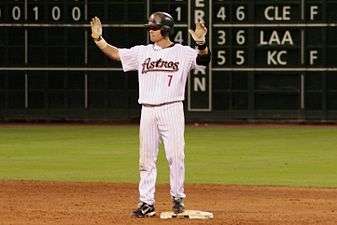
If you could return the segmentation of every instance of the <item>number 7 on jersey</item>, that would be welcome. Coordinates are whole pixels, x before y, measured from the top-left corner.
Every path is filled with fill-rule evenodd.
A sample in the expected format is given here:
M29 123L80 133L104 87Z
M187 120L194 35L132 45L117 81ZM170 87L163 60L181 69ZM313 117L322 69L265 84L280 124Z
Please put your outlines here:
M174 75L168 75L169 79L168 86L170 87L173 76Z

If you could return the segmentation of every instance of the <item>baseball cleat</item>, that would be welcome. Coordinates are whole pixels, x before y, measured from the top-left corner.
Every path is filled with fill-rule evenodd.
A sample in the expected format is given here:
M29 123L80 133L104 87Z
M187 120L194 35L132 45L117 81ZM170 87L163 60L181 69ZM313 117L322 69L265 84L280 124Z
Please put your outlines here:
M183 198L173 197L172 202L173 202L173 206L172 209L175 214L183 213L185 208L184 207Z
M141 218L148 217L152 217L156 214L154 206L143 202L141 202L138 204L138 208L134 210L131 214L132 217Z

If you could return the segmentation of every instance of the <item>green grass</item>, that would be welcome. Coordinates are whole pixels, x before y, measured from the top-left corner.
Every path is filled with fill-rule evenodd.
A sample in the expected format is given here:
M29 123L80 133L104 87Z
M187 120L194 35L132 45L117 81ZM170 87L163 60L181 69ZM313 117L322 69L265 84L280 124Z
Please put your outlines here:
M232 127L209 126L205 127L197 127L187 126L186 131L186 183L211 183L234 184L265 185L310 186L337 187L337 127L313 127L303 126L272 128ZM12 180L16 179L35 180L82 181L138 182L138 126L107 126L97 125L69 126L65 125L43 126L21 126L0 126L0 180ZM168 168L162 147L159 154L158 171L158 182L163 183L168 183Z

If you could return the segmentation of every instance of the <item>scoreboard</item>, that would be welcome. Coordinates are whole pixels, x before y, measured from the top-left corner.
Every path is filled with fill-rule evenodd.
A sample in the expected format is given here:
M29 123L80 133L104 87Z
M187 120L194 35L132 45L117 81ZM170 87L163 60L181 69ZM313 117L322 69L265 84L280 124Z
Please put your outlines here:
M33 110L67 110L78 109L89 110L110 108L115 109L137 108L137 76L135 72L123 73L120 63L110 61L99 51L90 38L89 20L95 16L100 18L104 26L103 35L108 42L118 47L131 47L135 45L149 43L149 39L143 25L153 11L168 11L174 18L176 23L173 38L175 42L193 46L194 44L188 33L188 28L193 28L195 21L202 19L208 28L207 40L212 53L212 63L207 67L202 67L192 71L189 77L186 94L188 112L240 112L246 116L245 112L261 112L270 110L274 112L324 112L337 110L337 0L155 0L24 0L1 0L0 5L0 109Z

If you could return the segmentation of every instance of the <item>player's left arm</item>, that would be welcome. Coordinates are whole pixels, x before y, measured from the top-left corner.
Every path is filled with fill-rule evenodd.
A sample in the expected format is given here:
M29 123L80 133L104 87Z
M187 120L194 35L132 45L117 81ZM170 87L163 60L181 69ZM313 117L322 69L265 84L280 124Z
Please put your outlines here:
M211 53L209 49L206 44L206 37L207 29L203 22L197 22L196 25L195 31L191 30L189 30L189 32L196 43L198 48L198 54L196 59L196 63L199 65L202 65L207 66L209 63L211 59Z

